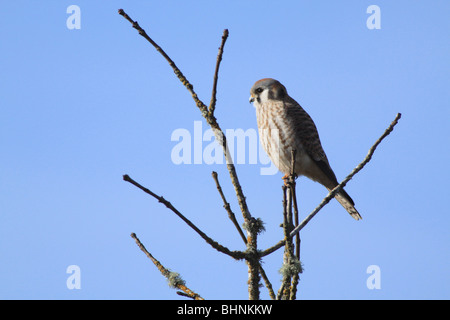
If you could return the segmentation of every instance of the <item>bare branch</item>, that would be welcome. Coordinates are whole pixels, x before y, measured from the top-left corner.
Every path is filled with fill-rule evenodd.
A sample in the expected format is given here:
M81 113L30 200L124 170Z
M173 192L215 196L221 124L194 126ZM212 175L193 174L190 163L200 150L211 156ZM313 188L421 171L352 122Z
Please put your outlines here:
M263 279L265 283L266 288L268 289L269 295L272 300L275 300L276 298L275 294L273 290L272 285L267 276L264 269L263 269L261 265L260 266L260 272L261 276Z
M179 274L173 272L166 268L156 259L152 256L138 238L135 233L132 233L131 236L136 242L138 246L154 264L156 266L163 276L167 278L170 287L178 289L184 291L183 295L196 300L204 300L200 295L194 292L185 286L185 281L180 278Z
M294 300L296 299L297 288L299 279L299 274L302 273L302 267L300 259L300 234L296 234L296 242L294 246L291 237L287 234L295 227L291 225L293 222L296 227L299 223L298 210L296 192L296 176L295 172L296 160L296 150L291 150L291 171L287 181L288 190L283 186L284 199L286 196L286 192L289 192L289 210L284 210L289 212L291 224L289 228L285 227L285 264L283 267L282 272L285 278L285 288L283 294L285 299ZM294 221L292 221L292 209L293 211L293 215ZM294 253L294 249L295 247L295 256Z
M196 104L206 119L208 116L208 109L206 105L199 99L193 88L193 86L187 79L173 61L159 45L152 39L148 36L144 29L142 29L137 21L133 21L124 11L123 9L119 9L118 12L121 15L132 24L133 28L138 29L139 34L143 37L154 46L157 51L164 57L172 68L175 74L181 82L187 89L190 93Z
M215 107L217 99L216 100L217 91L218 73L223 54L224 46L229 34L228 29L225 29L223 33L221 45L220 45L218 54L214 76L213 83L212 95L209 107L209 111L210 115L214 115Z
M279 271L283 277L281 286L278 292L278 299L287 300L285 299L294 300L296 296L299 275L302 271L301 264L294 252L294 246L290 233L294 227L292 223L292 212L289 212L292 205L292 200L288 201L287 192L291 190L292 186L290 182L288 186L284 185L282 186L283 190L283 226L285 247L283 259L283 264ZM289 180L294 179L290 175ZM290 197L292 198L292 192L290 193ZM293 156L295 156L294 152Z
M229 219L233 222L234 225L242 239L245 244L247 244L247 240L244 233L243 232L238 223L234 213L232 211L230 205L227 201L220 185L218 180L218 176L217 172L213 171L212 176L216 184L217 189L222 199L224 204L224 208L225 208L228 214Z
M240 251L232 251L218 243L209 237L189 220L176 209L170 202L166 200L162 197L157 195L148 189L144 187L132 179L128 175L124 175L123 180L127 181L158 200L158 201L162 203L179 217L195 231L209 244L215 249L235 259L239 260L245 258L245 253Z
M181 296L187 297L195 300L196 299L192 297L185 293L181 291L177 291L176 293Z
M296 176L295 171L296 159L296 155L297 151L295 150L291 150L291 173L289 177L289 182L288 184L290 193L290 197L292 201L293 210L294 216L294 223L296 227L299 223L299 219L298 208L296 193ZM301 243L299 232L296 237L296 243L295 247L297 259L300 261L300 241Z
M367 155L361 163L357 165L349 175L338 185L332 190L328 194L316 208L291 232L290 237L295 236L326 204L348 183L371 159L377 147L382 141L383 139L391 133L401 117L401 113L398 113L396 117L385 131L370 149ZM285 244L284 239L275 245L261 252L261 257L265 256L279 249Z
M278 293L280 299L285 299L290 295L289 292L291 276L288 266L292 257L293 250L293 245L290 237L289 236L290 232L292 229L292 221L289 215L289 211L290 203L287 199L287 186L283 184L282 188L283 192L283 229L284 233L285 247L283 259L283 265L279 272L283 275L281 286Z

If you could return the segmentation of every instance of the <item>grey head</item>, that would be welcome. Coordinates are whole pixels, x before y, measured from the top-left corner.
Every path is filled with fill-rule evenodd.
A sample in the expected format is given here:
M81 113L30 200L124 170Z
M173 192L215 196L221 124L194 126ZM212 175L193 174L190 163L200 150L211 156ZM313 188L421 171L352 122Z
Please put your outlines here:
M278 81L274 79L270 78L263 78L265 79L258 80L252 87L250 91L251 95L249 101L250 103L255 102L259 104L267 100L283 100L287 95L287 91L285 87Z

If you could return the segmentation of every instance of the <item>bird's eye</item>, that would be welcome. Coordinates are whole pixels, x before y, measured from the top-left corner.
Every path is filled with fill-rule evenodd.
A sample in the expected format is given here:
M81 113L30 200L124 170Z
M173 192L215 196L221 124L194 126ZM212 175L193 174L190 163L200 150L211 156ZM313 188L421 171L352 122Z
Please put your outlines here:
M258 88L254 91L259 94L260 93L264 90L262 88Z

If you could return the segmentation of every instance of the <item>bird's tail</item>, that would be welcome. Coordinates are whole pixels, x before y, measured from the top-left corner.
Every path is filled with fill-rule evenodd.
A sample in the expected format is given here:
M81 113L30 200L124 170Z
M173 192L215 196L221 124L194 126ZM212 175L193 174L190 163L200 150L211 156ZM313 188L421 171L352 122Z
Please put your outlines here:
M346 191L342 189L339 193L337 193L335 197L338 202L342 205L355 220L359 220L363 218L361 216L354 206L354 203L352 199L347 193Z

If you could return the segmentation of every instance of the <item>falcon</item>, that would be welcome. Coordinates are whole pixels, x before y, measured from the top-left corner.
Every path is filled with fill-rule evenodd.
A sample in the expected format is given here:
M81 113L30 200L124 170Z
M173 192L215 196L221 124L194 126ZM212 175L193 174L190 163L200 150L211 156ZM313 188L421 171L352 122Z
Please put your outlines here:
M284 179L291 173L292 150L296 150L295 171L296 176L305 176L321 184L330 191L339 184L322 147L317 129L311 117L294 99L289 96L286 89L278 80L266 78L256 82L250 90L250 103L253 103L256 109L257 123L261 144L271 160L280 171L285 174ZM354 219L358 220L363 219L354 206L354 202L343 188L335 195L336 200L343 206Z

